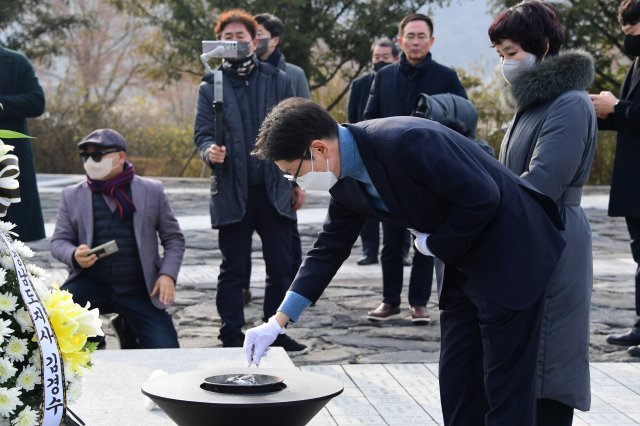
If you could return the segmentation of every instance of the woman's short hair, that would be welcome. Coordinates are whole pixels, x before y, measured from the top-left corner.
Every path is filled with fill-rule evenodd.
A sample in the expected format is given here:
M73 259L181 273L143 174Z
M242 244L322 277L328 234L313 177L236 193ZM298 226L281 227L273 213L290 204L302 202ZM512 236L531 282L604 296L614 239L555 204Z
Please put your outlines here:
M321 139L330 140L338 138L338 125L335 119L323 108L311 101L298 97L292 97L282 101L272 109L262 123L252 154L261 159L275 161L282 160L291 161L303 158L309 158L308 148L314 140Z
M234 23L239 23L244 25L249 33L252 39L255 39L257 32L257 27L258 25L254 18L247 12L241 9L233 9L222 12L217 21L215 29L215 35L219 38L227 25Z
M640 0L623 0L619 7L618 14L618 19L621 25L633 25L640 22Z
M489 37L494 46L502 40L509 39L517 43L526 51L541 59L545 54L554 55L558 53L564 41L564 28L561 23L556 8L550 4L535 0L533 1L524 1L504 11L495 17L488 31Z

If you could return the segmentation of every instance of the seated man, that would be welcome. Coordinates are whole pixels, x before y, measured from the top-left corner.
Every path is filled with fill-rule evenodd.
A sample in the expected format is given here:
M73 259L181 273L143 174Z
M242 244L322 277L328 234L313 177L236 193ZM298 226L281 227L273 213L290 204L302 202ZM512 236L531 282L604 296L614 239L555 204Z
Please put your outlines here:
M175 298L175 283L185 250L185 240L160 182L136 176L133 166L127 159L125 139L117 132L110 129L100 129L92 132L77 145L87 176L86 181L65 188L62 193L54 234L51 240L52 256L69 266L70 274L62 288L72 293L76 302L82 305L88 302L102 314L116 312L126 324L142 348L179 348L177 334L170 316L165 309ZM117 244L117 251L109 254L111 250L95 253L90 249L113 241ZM158 249L158 236L165 254L160 258Z

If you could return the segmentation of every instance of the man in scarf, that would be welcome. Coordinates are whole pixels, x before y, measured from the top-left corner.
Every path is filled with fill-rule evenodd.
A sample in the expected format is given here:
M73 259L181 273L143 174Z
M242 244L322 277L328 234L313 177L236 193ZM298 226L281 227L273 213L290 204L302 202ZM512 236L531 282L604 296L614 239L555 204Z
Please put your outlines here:
M84 305L88 302L102 313L118 313L118 319L114 324L121 341L121 348L179 348L176 330L165 308L175 300L175 285L185 250L185 239L160 182L136 176L133 165L127 160L127 148L125 140L118 132L110 129L98 129L86 136L77 146L87 177L85 181L65 188L62 193L54 234L51 240L51 252L54 257L67 265L70 274L62 288L72 293L75 302ZM91 250L105 244L117 248L115 252ZM163 246L163 257L158 253L158 238Z
M282 100L293 96L291 82L286 73L267 63L259 61L256 56L258 23L246 11L235 9L220 13L214 32L219 40L237 41L238 58L223 58L222 65L224 102L222 123L217 123L212 106L214 101L214 79L212 74L206 75L199 87L194 133L194 140L202 158L216 176L212 183L210 210L212 228L218 229L218 242L222 257L217 285L216 306L222 323L218 337L224 347L241 347L244 341L243 326L245 322L243 307L243 289L247 288L251 273L252 234L256 231L261 239L266 271L263 317L265 321L275 313L293 279L300 260L300 247L294 248L294 231L297 218L296 211L304 202L304 191L284 178L283 174L273 162L260 160L250 155L260 126L268 111ZM308 348L283 334L273 345L282 347L291 355L303 354ZM216 134L216 125L222 125L223 143Z

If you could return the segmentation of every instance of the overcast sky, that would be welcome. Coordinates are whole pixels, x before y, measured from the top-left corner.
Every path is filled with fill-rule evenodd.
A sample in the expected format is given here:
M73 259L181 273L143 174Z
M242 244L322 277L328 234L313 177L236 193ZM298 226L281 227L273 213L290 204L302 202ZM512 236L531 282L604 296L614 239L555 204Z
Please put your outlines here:
M490 42L487 35L487 30L493 18L489 13L486 0L453 0L450 6L443 8L432 8L432 14L435 29L434 33L436 40L432 50L433 59L444 65L471 70L473 74L482 74L486 78L490 78L492 71L498 62L498 56L490 46Z

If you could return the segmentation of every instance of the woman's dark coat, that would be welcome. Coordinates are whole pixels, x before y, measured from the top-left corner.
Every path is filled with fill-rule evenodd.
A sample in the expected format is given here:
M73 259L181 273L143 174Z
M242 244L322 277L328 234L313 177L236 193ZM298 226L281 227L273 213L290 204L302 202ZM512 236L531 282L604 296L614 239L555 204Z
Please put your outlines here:
M15 51L0 47L0 129L17 131L24 134L28 134L26 118L39 116L44 113L45 103L45 97L31 64L25 56ZM18 157L20 172L18 180L20 188L21 202L9 206L7 215L3 220L14 223L18 226L14 230L22 241L34 241L45 237L44 224L38 191L36 177L35 163L30 139L3 139L4 143L16 147L12 153Z

